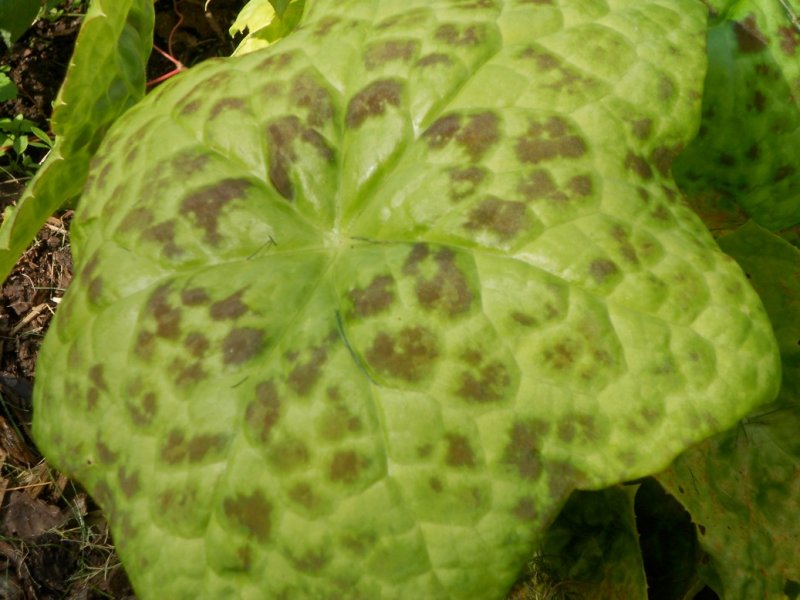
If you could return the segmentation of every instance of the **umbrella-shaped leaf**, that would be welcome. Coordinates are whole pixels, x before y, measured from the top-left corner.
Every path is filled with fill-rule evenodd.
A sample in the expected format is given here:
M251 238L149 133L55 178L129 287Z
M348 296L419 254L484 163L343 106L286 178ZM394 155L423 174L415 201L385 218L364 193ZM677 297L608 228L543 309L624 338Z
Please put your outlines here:
M301 598L498 598L511 586L545 528L574 488L599 488L661 469L689 445L731 425L758 404L773 399L779 369L774 337L760 303L734 262L721 253L698 219L679 200L664 152L687 143L697 123L704 68L705 8L695 0L605 2L316 0L295 32L263 51L201 65L157 90L117 122L101 147L76 220L73 241L79 271L44 345L36 392L35 436L46 453L85 484L108 512L123 559L140 595Z

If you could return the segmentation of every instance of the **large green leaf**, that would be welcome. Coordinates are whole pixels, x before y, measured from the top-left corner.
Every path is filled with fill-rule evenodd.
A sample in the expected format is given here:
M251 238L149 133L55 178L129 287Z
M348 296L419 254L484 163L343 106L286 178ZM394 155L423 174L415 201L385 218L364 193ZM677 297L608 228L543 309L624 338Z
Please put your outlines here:
M800 543L800 478L797 473L800 462L800 268L800 251L752 222L720 240L720 246L743 266L762 299L773 323L782 356L784 377L780 395L776 402L751 414L731 431L704 442L681 456L659 479L687 508L698 524L701 542L712 557L720 579L718 591L727 599L774 598L800 590L800 564L797 553Z
M54 105L51 127L56 136L56 145L14 208L7 209L0 232L0 280L4 279L47 219L62 206L76 201L87 179L91 159L109 127L121 114L144 95L146 61L152 48L153 5L151 0L94 0L85 16L66 78Z
M800 223L800 20L800 2L796 0L716 0L720 12L708 35L709 66L703 101L703 117L698 136L675 162L675 175L682 189L700 204L700 211L709 214L705 207L709 195L721 194L723 203L733 201L739 204L750 217L769 229L779 229ZM713 227L719 210L710 211Z
M139 593L144 597L497 598L511 585L546 527L574 488L600 488L663 468L685 447L731 425L776 393L779 366L774 337L760 302L735 263L721 253L697 217L682 205L669 174L670 149L685 145L696 127L704 72L705 7L695 0L531 1L316 0L295 32L263 51L200 65L162 87L120 118L99 150L72 232L78 272L41 351L35 399L37 442L59 466L80 479L108 511L119 549Z

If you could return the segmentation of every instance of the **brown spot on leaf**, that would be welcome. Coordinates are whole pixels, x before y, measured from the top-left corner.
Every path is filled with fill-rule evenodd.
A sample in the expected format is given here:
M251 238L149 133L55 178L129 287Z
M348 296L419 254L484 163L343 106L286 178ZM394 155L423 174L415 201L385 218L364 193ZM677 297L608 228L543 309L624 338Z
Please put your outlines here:
M244 179L232 178L226 178L219 182L205 187L188 195L181 203L182 210L192 216L196 225L205 230L205 240L212 245L218 244L220 240L218 229L218 219L223 209L228 203L241 198L251 188L251 183Z
M400 107L403 91L403 84L397 79L381 79L369 84L353 96L348 105L346 117L346 123L349 128L354 129L359 127L369 118L383 115L389 106Z
M108 387L104 375L104 366L101 364L95 364L90 368L89 373L89 378L93 385L99 389L104 391L108 391Z
M422 137L431 149L441 149L449 143L460 129L461 117L459 114L451 114L439 118L433 123L429 127L423 134Z
M181 249L175 242L175 232L177 223L175 219L170 219L145 229L142 233L142 239L145 241L152 241L163 246L164 255L169 258L175 258L181 254Z
M422 57L417 61L416 65L423 68L438 65L448 65L452 64L452 59L448 55L441 53L432 53Z
M586 153L586 145L583 139L570 131L568 123L560 117L550 117L546 122L531 122L525 134L518 137L515 148L518 159L524 163L537 164L544 161L559 158L576 158L582 156Z
M235 328L229 332L223 341L222 345L223 355L223 361L226 365L241 364L251 359L260 353L263 347L264 341L264 331L253 328Z
M464 227L469 230L484 230L493 232L502 240L511 239L521 231L530 227L530 220L527 214L525 204L520 202L503 200L490 196L483 200L471 211L468 222L464 223Z
M209 309L209 313L212 319L216 321L234 319L240 317L248 312L248 306L242 302L243 290L235 292L227 297L212 304Z
M394 338L385 332L378 333L374 339L372 346L366 353L366 357L369 363L376 371L408 381L416 381L422 379L432 370L434 360L440 355L436 336L428 330L420 326L403 328Z
M739 51L743 53L757 53L762 51L768 47L768 40L764 34L760 31L754 14L751 14L740 22L734 22L733 27L736 38Z
M567 195L558 188L550 172L544 169L535 169L528 172L517 186L517 190L525 200L530 201L545 199L555 202L563 202L569 199Z
M315 510L320 505L320 500L315 493L312 487L304 482L296 484L289 490L289 497L293 502L302 506L311 511Z
M497 143L500 138L499 123L499 118L492 112L487 111L482 113L474 114L469 116L466 124L456 136L456 143L462 147L468 155L472 162L477 162L483 157L487 150Z
M119 458L119 454L114 452L102 441L98 440L95 445L95 448L97 452L98 461L103 464L109 465L116 462Z
M534 46L527 46L517 53L517 58L535 61L538 70L546 72L557 68L562 65L562 61L552 54L544 50Z
M189 116L195 113L203 105L199 100L195 99L185 104L180 110L180 116Z
M315 28L314 33L315 37L324 37L328 36L334 26L341 22L341 18L334 16L326 16L319 20Z
M408 62L418 53L420 45L418 41L413 39L398 39L394 40L385 40L371 44L366 49L363 59L367 70L373 70L385 64L393 61Z
M658 94L659 98L663 101L667 101L673 98L675 94L675 85L672 80L665 76L662 76L659 80Z
M261 443L265 443L269 438L271 431L280 419L282 408L282 403L274 383L270 380L258 384L255 391L256 398L246 406L245 416L246 422Z
M484 180L486 176L486 171L483 167L473 166L467 167L451 167L447 171L450 181L450 186L449 197L453 202L457 202L475 193L479 186Z
M470 309L472 301L472 292L469 287L467 277L456 265L454 253L448 248L442 248L433 256L438 270L433 278L427 280L421 275L417 275L416 294L419 303L427 310L440 310L451 317L455 317L466 312Z
M389 308L395 302L394 287L395 283L394 278L390 275L380 275L373 278L372 282L365 288L355 288L349 292L349 296L352 303L355 315L359 317L369 317L380 313Z
M416 275L418 272L419 266L430 254L430 248L424 244L419 243L414 245L411 252L404 263L403 270L403 274L408 275Z
M558 342L544 351L543 357L546 362L557 370L565 370L571 368L575 363L580 352L580 346L573 340L567 339Z
M327 358L327 348L324 346L317 346L311 349L311 355L307 361L294 367L288 376L287 383L296 393L302 396L306 396L311 391L321 375L321 370Z
M367 460L355 451L347 450L343 451L337 451L334 455L329 467L329 477L332 482L351 484L357 481L361 472L368 464Z
M121 466L118 470L118 479L120 487L123 493L127 498L131 498L139 492L140 488L140 482L138 473L134 471L128 474L128 470L125 466Z
M291 115L276 119L267 128L267 139L270 152L269 179L280 195L289 200L294 200L294 188L291 178L291 169L298 157L295 146L297 140L301 140L314 148L322 160L329 163L334 160L334 153L324 138L316 129L305 127L297 116Z
M181 301L184 305L191 306L195 306L204 304L210 301L210 298L206 290L202 288L191 288L185 289L181 292Z
M290 95L291 100L298 106L308 109L306 121L310 126L319 127L332 119L334 112L333 102L327 89L318 83L316 79L307 73L302 73L296 77L292 84Z
M475 454L468 440L465 436L458 434L446 434L447 445L447 450L445 458L446 465L457 467L475 468L476 464Z
M136 207L126 215L118 227L119 232L126 232L144 229L153 222L154 218L152 211L148 208L144 207ZM116 197L116 194L111 197Z
M511 314L512 319L521 325L528 327L534 327L537 323L536 319L533 317L524 313L516 311Z
M766 98L764 94L760 90L756 90L753 94L752 102L757 112L762 113L766 106Z
M171 306L168 300L169 294L169 285L165 284L158 287L153 293L149 299L147 305L148 310L156 320L156 329L155 336L163 338L173 340L178 338L180 334L181 311ZM142 336L145 332L140 333L140 341Z
M209 157L204 154L200 154L190 151L186 151L179 154L171 160L170 164L176 175L185 177L197 174L204 169L209 161Z
M258 68L263 71L276 73L286 69L286 68L290 66L296 57L296 51L289 51L278 54L272 54L264 60L259 63Z
M651 136L653 129L653 121L649 118L637 119L631 123L634 135L641 140L647 140Z
M434 33L435 38L451 46L460 47L481 45L486 39L487 35L486 29L482 26L474 25L463 26L459 24L447 23L439 26Z
M102 297L103 287L103 279L98 276L90 280L87 292L87 297L89 302L96 305Z
M779 167L776 171L773 177L773 182L777 183L795 174L797 169L792 165L787 164Z
M228 520L246 531L263 544L269 540L272 526L271 517L273 507L264 497L260 490L256 490L249 494L239 494L234 497L225 499L223 503L223 510Z
M435 477L431 477L429 480L429 486L433 492L437 493L441 493L443 490L443 486L442 482L439 478Z
M612 261L605 259L594 259L590 265L589 269L589 273L598 284L602 284L611 277L619 272L617 265Z
M442 117L436 121L424 132L423 138L431 149L441 149L453 140L462 147L473 163L479 161L490 148L500 140L499 119L493 112L486 111L469 115L466 119L466 123L462 125L462 115L453 114Z
M505 365L499 362L490 362L479 369L477 368L472 371L466 371L462 373L461 384L457 392L461 398L467 401L481 403L496 402L502 400L506 395L511 382L511 377Z
M591 177L587 175L579 175L571 177L568 183L568 186L571 192L577 196L586 197L590 196L593 191L593 185Z
M306 552L300 557L290 555L290 559L292 563L297 570L305 573L316 574L323 570L326 565L330 562L331 558L325 549L321 548L315 551L310 550Z
M167 463L173 465L183 462L195 463L200 462L210 455L218 455L226 449L228 444L228 436L221 434L199 434L187 439L182 431L177 429L172 429L168 435L167 439L161 451L161 458Z
M172 372L177 386L180 387L196 384L202 380L207 378L208 374L203 367L201 362L195 362L191 364L183 366L173 365Z
M154 393L148 392L142 398L140 404L134 400L127 402L126 406L133 422L135 426L144 427L150 426L156 414L157 406L157 401Z
M643 179L647 180L652 179L653 173L649 163L644 158L629 151L626 156L624 165L627 169L635 173Z
M677 144L673 146L660 146L653 151L652 157L652 161L659 173L664 177L668 176L672 165L674 161L680 154L683 149L682 144Z
M192 356L199 358L203 357L207 351L210 345L209 341L203 333L193 332L188 334L184 342L184 345Z
M229 111L238 111L243 112L247 107L247 103L241 98L228 97L218 100L213 106L209 114L209 119L212 120L219 116L221 113Z
M800 43L800 31L798 31L797 27L781 26L778 30L780 41L780 46L785 55L794 56Z
M99 401L99 392L97 388L91 387L87 392L86 397L87 403L87 407L90 411L94 411Z
M360 419L356 416L350 413L344 405L338 405L328 410L327 410L322 419L320 426L320 435L327 440L335 441L340 440L345 437L347 433L356 433L362 429L362 425Z
M521 498L513 509L513 514L518 518L525 521L533 521L537 519L539 515L534 500L529 497Z
M620 225L613 225L611 232L612 236L618 244L619 249L624 258L629 262L633 264L638 264L638 258L635 249L632 244L628 232Z
M503 462L514 467L521 478L529 480L537 480L541 476L542 470L540 455L540 441L548 432L550 426L547 422L536 419L517 420L511 429L509 442L504 451Z

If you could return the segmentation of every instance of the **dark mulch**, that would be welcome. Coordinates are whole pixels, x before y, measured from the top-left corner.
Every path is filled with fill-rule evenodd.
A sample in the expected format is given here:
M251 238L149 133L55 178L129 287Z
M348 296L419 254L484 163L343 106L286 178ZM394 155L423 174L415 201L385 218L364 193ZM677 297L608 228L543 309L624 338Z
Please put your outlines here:
M51 218L0 289L0 599L57 599L133 598L133 591L115 553L109 531L98 505L77 485L49 467L31 439L31 394L38 351L50 320L73 276L69 242L69 223L72 215L70 211ZM39 20L9 51L0 56L0 65L9 65L9 75L19 89L18 98L0 104L0 117L21 114L48 132L52 103L65 75L82 18L66 16L53 21ZM188 66L210 57L229 55L234 46L226 31L247 0L212 0L205 11L205 0L159 0L155 3L156 15L155 44ZM20 196L27 180L0 173L0 209L14 203ZM175 66L155 51L148 66L148 79L155 79L171 71ZM64 0L65 12L83 12L86 3ZM29 151L36 162L44 158L44 151Z

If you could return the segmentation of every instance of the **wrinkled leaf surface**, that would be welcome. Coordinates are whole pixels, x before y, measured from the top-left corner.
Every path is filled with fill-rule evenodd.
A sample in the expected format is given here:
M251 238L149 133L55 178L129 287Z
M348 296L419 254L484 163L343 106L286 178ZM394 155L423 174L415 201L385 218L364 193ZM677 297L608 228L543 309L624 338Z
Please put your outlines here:
M721 253L697 217L681 204L669 172L672 149L686 145L697 124L704 69L705 7L695 0L557 2L317 0L296 32L263 51L201 65L159 89L118 120L100 148L72 235L79 271L44 345L36 393L36 438L49 457L81 480L109 513L120 551L140 595L278 598L499 598L531 556L536 540L574 488L600 488L663 468L687 446L727 427L774 394L779 368L774 338L760 302L733 261Z

